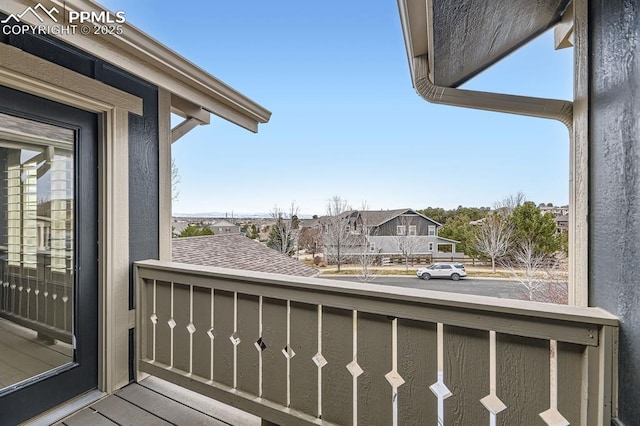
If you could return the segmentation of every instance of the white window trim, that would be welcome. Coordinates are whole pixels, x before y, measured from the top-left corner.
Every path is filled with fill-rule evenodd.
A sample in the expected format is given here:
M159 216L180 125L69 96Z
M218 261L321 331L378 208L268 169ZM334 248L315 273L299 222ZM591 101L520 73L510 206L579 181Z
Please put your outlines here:
M396 235L398 236L402 236L406 235L406 226L404 225L397 225L396 228Z
M408 235L412 236L416 236L417 234L417 226L415 225L409 225L409 228Z
M428 225L428 233L427 231L428 236L436 236L436 226L434 225Z

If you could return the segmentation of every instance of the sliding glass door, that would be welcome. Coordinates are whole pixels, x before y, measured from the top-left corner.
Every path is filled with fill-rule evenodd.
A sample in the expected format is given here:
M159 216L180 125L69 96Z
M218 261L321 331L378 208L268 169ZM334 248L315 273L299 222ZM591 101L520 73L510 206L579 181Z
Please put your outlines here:
M97 115L0 86L0 424L19 422L96 386L97 379Z

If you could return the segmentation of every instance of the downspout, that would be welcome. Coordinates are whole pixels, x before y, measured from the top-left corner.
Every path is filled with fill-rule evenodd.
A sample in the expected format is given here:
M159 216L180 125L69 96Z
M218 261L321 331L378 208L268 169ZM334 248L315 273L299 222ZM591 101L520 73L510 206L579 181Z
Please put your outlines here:
M542 118L554 119L562 122L572 133L573 123L573 103L569 101L531 97L494 93L475 91L434 85L429 78L429 64L427 54L413 58L414 84L419 95L427 101L433 103L499 112L509 113Z

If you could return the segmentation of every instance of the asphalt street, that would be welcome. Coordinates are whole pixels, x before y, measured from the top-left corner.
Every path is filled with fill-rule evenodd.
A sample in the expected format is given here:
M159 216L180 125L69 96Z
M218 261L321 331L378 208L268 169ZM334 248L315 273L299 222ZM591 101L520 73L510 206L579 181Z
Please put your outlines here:
M370 283L372 285L384 285L425 289L431 290L471 294L503 298L522 299L524 295L524 287L517 282L506 280L465 278L458 281L454 281L447 279L439 279L423 280L410 276L385 276L381 275L374 278ZM321 277L324 278L345 281L361 282L357 276L339 276L332 275Z

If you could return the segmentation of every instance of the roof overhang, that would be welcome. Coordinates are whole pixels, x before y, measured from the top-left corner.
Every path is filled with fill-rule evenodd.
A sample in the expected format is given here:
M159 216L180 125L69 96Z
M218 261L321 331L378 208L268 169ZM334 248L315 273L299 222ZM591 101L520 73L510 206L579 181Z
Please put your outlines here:
M135 27L126 22L121 24L123 29L122 34L98 35L92 33L85 35L79 31L74 34L58 34L54 36L66 42L168 91L172 94L172 109L184 116L195 117L201 125L207 123L209 113L214 114L253 132L257 132L259 124L268 122L271 112L229 86ZM80 11L99 14L109 11L91 0L42 0L37 3L30 0L3 0L0 9L5 14L20 14L29 6L33 7L39 3L48 8L55 7L60 11L64 11L66 20L70 11ZM43 25L31 13L21 17L21 21L34 25Z
M563 15L571 0L398 0L402 25L409 62L420 56L427 55L431 83L438 86L456 87L463 83L561 21Z
M569 101L458 89L459 85L496 62L542 32L561 21L570 0L512 0L508 1L488 0L398 0L399 9L412 82L419 95L428 101L434 103L559 120L571 130L573 123L573 103ZM569 31L565 30L566 38L570 38Z

